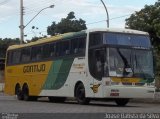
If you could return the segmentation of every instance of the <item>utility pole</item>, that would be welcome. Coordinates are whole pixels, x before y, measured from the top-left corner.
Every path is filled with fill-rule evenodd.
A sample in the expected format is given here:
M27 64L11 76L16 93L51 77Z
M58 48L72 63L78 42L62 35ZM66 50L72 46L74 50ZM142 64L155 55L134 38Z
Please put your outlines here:
M24 13L23 0L20 0L20 27L19 25L20 31L20 44L23 44L24 38L24 21L23 17Z
M107 23L107 27L109 28L109 14L106 6L104 2L102 1L104 0L101 0L102 3L105 9L107 17L107 21L106 19Z
M44 10L50 8L54 8L54 5L50 5L50 6L44 8L37 13L25 26L24 23L24 18L23 20L24 13L23 0L20 0L20 27L19 25L20 31L20 44L23 44L24 38L24 31L25 27L29 25L35 18L36 17Z

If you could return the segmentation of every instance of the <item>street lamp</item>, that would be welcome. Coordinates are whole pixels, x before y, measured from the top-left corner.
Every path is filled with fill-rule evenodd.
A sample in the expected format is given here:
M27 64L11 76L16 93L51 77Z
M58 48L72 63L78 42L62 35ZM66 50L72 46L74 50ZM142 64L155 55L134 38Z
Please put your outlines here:
M19 26L20 30L21 37L20 42L20 44L22 44L24 40L24 28L26 28L38 15L44 10L50 8L54 8L54 5L51 5L40 10L26 25L23 24L23 14L24 16L23 11L23 0L21 0L21 13L20 20L21 24L20 22L21 25Z
M50 5L52 6L46 7L41 10L28 22L24 27L24 28L30 24L42 11L49 8L54 8L54 5Z
M109 16L107 8L104 2L102 1L104 0L101 0L102 3L105 9L107 17L107 21L106 19L107 23L107 27L109 28Z

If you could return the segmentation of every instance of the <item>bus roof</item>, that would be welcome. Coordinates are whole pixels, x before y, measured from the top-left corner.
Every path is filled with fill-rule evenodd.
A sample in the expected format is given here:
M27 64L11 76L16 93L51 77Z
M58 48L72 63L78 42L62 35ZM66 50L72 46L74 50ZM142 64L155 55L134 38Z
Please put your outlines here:
M13 45L8 48L8 50L11 50L25 47L30 46L36 45L44 43L48 43L54 41L56 41L69 38L72 37L81 36L79 35L84 35L85 33L94 32L112 32L123 33L138 34L144 35L148 35L148 33L142 31L127 29L122 29L112 28L109 28L105 29L95 29L85 30L77 32L74 32L62 34L54 36L48 37L50 38L45 38L38 40L37 41L25 44L17 45Z
M135 30L131 29L127 29L115 28L110 28L104 29L100 28L102 29L91 29L86 31L91 32L96 32L100 31L101 32L110 32L123 33L137 34L144 35L148 35L148 33L146 32Z
M38 40L34 42L27 43L27 44L16 45L8 46L10 47L6 50L11 50L25 47L30 46L36 45L44 43L48 43L54 41L56 41L69 38L72 37L80 36L86 33L84 32L86 31L82 31L78 32L72 32L58 35L49 37L50 38L43 38Z

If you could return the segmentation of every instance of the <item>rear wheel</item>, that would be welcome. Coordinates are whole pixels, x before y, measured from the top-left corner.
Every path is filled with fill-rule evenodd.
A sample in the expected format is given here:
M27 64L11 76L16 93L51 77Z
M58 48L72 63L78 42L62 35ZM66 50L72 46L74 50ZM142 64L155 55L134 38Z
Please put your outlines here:
M76 95L75 93L76 97L76 98L79 104L85 105L89 104L90 100L91 99L86 98L85 95L85 89L83 84L81 82L76 88Z
M15 89L15 93L16 95L18 100L23 100L24 99L22 91L20 85L16 85Z
M121 98L123 99L116 99L115 101L118 106L126 106L126 105L129 101L129 99L125 99Z
M59 103L65 102L66 98L67 97L48 97L50 102L54 102Z
M29 101L29 91L28 86L25 86L23 89L23 93L24 99L25 101Z
M23 91L23 96L25 101L35 101L39 98L35 96L29 96L29 89L27 85L26 86L25 85L23 89L22 93Z

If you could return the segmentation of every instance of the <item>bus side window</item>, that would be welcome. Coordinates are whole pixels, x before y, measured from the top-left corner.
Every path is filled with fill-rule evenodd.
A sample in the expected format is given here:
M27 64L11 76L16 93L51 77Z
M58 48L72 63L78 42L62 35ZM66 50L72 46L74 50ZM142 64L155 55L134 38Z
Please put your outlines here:
M52 43L52 45L51 43L49 47L50 51L49 50L50 54L50 58L51 56L52 58L56 56L56 52L55 51L56 47L56 43Z
M21 62L29 62L30 60L30 48L25 48L27 49L22 49Z
M44 46L43 44L43 57L44 59L49 58L50 58L50 49L49 44L45 44Z
M17 64L20 63L21 50L15 50L14 52L13 50L12 62L13 64Z
M32 56L31 57L32 61L38 61L42 59L42 47L40 46L36 46L32 48Z
M61 50L61 46L60 42L57 42L56 45L56 57L60 56L61 53L60 48Z
M13 52L12 51L8 51L7 56L7 65L11 65L12 63L12 58Z
M100 33L90 33L89 38L89 46L90 48L94 46L101 45L103 41L102 40L102 34Z
M77 54L78 52L78 39L76 38L74 39L72 39L71 42L71 53L73 54Z
M77 37L79 38L75 38L71 40L71 53L74 54L80 54L85 53L86 41L86 37Z
M67 41L64 41L61 43L62 47L61 51L62 49L61 53L62 51L62 56L67 55L71 54L70 53L70 41L68 39Z
M85 53L86 42L86 38L84 37L80 37L82 38L78 38L79 44L78 43L79 47L78 49L79 53Z

